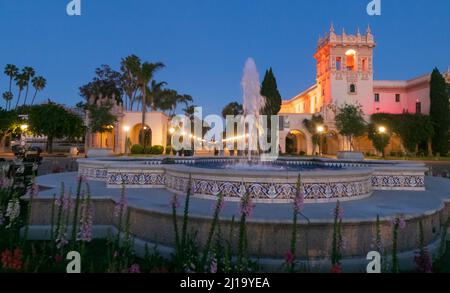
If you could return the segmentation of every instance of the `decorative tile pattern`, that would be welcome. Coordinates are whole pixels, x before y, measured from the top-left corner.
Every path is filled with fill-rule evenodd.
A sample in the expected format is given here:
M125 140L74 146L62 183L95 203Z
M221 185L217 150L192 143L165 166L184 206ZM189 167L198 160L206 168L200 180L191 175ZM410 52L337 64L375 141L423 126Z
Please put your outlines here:
M199 195L216 196L220 193L229 198L239 198L243 196L248 192L256 199L279 200L289 200L294 198L297 192L296 183L273 183L251 182L237 182L221 181L198 179L193 179L193 193ZM370 179L352 182L336 183L306 183L302 185L302 192L306 200L314 201L317 200L340 199L364 196L372 192L372 188ZM187 188L188 180L175 177L171 177L167 182L169 188L177 191L181 191L185 192Z
M372 184L375 188L379 187L380 188L421 188L425 187L425 180L424 176L420 175L372 175Z
M112 172L107 173L107 184L111 186L112 185L134 185L132 186L140 185L149 187L154 186L165 186L166 182L164 174L158 173L132 173Z
M79 175L87 178L93 180L105 180L107 177L107 173L108 173L107 169L103 168L87 167L80 167L79 170Z

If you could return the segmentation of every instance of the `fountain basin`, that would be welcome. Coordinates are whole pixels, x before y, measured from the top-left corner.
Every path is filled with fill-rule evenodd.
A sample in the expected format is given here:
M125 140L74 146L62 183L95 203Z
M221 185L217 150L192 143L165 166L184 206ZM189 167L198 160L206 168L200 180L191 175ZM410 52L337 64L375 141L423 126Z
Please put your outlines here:
M353 161L322 159L281 159L272 164L276 166L284 166L284 170L258 170L256 165L253 170L242 170L230 168L219 168L223 165L234 165L238 159L230 158L173 158L173 164L163 164L163 158L124 158L79 159L79 174L92 180L104 181L108 188L120 188L124 185L128 188L165 188L177 194L186 194L190 176L192 181L192 195L199 198L215 199L220 193L229 201L239 201L244 194L249 193L256 202L267 202L280 203L291 202L297 194L297 183L299 175L301 176L301 190L306 203L316 203L353 200L369 197L374 190L408 190L421 191L425 190L424 176L427 170L423 164L406 164L402 162L368 161ZM209 166L220 166L215 168Z

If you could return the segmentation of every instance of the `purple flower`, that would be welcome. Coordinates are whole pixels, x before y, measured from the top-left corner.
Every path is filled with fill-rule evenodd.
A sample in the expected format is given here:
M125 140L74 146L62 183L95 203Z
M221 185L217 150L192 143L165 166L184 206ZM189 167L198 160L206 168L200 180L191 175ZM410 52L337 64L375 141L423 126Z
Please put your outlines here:
M141 267L137 264L133 264L133 266L132 264L129 270L129 273L141 273L140 268Z
M127 208L127 198L125 194L125 192L120 198L115 207L114 212L115 217L120 217L124 212Z
M210 266L210 272L214 274L216 274L218 270L217 265L217 260L214 258L211 263Z
M63 196L55 200L55 206L59 208L62 207L62 210L65 211L69 211L74 207L74 203L72 199L70 194L64 194Z
M39 186L37 184L33 183L28 189L27 192L27 196L28 196L33 199L36 198L39 192Z
M241 215L245 215L247 217L251 217L253 210L255 206L252 201L252 199L250 195L246 195L241 202L240 207L240 213Z
M406 222L403 215L402 215L394 218L391 223L394 228L398 228L398 229L402 230L406 228Z
M284 259L286 263L290 265L291 264L295 261L295 257L291 251L287 251L284 255Z
M340 202L338 201L335 208L334 207L333 213L334 217L339 220L342 220L344 215L344 211L342 207Z
M175 195L174 195L171 200L170 203L170 205L176 209L180 208L181 205L180 204L178 200L178 197Z
M81 211L80 228L77 239L79 241L89 242L92 240L93 234L92 236L93 224L93 207L89 199L85 197L85 199L81 207Z
M298 190L294 199L293 206L295 211L299 211L303 208L304 204L304 196L301 190Z

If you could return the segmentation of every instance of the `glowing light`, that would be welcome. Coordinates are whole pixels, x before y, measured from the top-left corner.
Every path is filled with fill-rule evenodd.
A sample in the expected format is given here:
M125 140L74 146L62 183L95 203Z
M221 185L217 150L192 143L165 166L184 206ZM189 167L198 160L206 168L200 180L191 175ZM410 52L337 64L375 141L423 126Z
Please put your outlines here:
M20 127L22 131L26 131L29 127L28 125L24 124L20 126Z
M130 131L130 127L128 126L124 126L123 129L125 132L129 132Z
M383 134L387 132L387 131L386 127L382 126L381 125L378 129L379 133Z
M318 134L319 133L323 133L325 130L324 126L318 126L317 129Z
M169 130L170 135L171 134L175 133L175 128L171 127Z
M345 54L347 56L352 56L356 55L356 51L352 49L348 50L347 50Z

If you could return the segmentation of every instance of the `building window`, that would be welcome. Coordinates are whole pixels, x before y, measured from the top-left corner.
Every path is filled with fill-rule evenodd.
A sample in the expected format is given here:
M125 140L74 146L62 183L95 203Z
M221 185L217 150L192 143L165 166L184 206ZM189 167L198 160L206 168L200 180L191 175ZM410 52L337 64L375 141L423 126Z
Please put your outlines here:
M342 63L342 59L341 57L337 57L336 60L336 70L340 71L341 69Z
M356 93L356 85L354 84L350 84L349 92L352 93Z
M367 58L362 58L362 66L361 64L362 68L362 71L367 71L368 69L367 62Z
M354 71L356 67L356 51L351 49L352 50L349 50L345 53L346 57L346 62L347 70L350 71Z
M401 95L400 94L396 94L395 96L395 100L398 104L401 100Z
M416 102L416 114L421 114L422 112L422 103L420 102Z
M380 96L377 92L374 97L375 101L376 102L380 102Z

